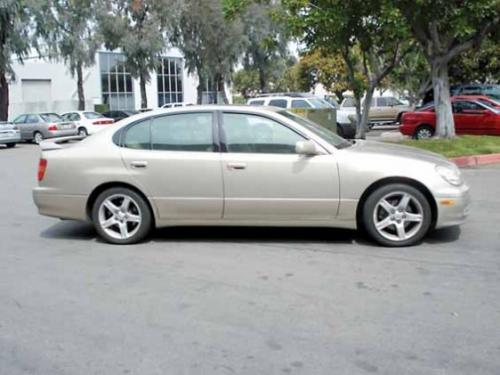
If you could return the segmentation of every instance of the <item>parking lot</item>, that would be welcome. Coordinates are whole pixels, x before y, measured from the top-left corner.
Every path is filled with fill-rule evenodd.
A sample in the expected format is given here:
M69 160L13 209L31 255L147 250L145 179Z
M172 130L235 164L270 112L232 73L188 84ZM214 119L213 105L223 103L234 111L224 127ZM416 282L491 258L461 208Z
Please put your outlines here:
M500 374L500 168L490 167L465 171L465 177L472 187L473 201L470 219L464 226L435 232L417 247L394 249L378 247L353 231L324 229L236 228L173 228L156 231L146 243L129 246L114 246L100 242L90 224L65 221L39 216L31 199L31 189L35 183L39 149L36 145L22 144L12 149L0 148L0 208L0 374L250 374L493 374Z

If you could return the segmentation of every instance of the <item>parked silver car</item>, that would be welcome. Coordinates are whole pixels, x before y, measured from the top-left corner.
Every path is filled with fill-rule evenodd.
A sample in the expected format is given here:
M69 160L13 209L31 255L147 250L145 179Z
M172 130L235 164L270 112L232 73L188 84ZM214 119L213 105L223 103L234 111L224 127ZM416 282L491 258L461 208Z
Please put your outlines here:
M41 214L60 218L92 221L100 235L107 241L119 244L134 243L144 238L152 227L184 225L321 226L325 227L364 228L375 241L387 246L403 246L418 243L430 229L461 224L468 213L469 189L456 166L439 155L409 147L365 141L348 142L332 132L290 112L277 108L239 106L196 106L150 112L122 120L91 137L63 148L58 142L43 141L38 174L39 186L34 189L34 200Z
M54 113L42 113L36 114L32 113L30 114L23 114L17 117L13 122L14 124L18 126L21 132L21 136L22 140L33 141L38 144L45 138L49 138L69 136L76 135L78 131L74 123L68 121L64 121L60 116Z
M7 122L0 122L0 144L5 144L9 148L15 147L17 143L21 140L20 132L17 126L11 123Z

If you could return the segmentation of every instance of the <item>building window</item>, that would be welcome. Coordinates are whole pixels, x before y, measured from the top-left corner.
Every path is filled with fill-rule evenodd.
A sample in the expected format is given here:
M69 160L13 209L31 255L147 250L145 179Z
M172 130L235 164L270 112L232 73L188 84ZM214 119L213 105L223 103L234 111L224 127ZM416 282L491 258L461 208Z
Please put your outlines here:
M99 58L101 77L101 85L102 99L103 103L108 105L109 110L135 110L135 104L133 88L133 83L131 75L126 69L125 64L125 57L123 54L108 52L99 52Z
M166 104L183 102L183 93L182 70L182 60L179 58L161 58L161 63L159 68L157 71L158 106L160 107Z

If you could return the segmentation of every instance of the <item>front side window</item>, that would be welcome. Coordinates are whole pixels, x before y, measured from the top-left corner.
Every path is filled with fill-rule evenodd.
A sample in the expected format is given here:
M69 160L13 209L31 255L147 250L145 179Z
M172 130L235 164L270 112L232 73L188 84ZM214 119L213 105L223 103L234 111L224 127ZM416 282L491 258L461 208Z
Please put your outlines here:
M13 123L16 124L25 123L26 121L26 117L28 116L24 115L21 115L19 116L15 119L14 119Z
M287 100L285 99L272 99L271 101L270 99L269 105L272 106L283 108L287 108Z
M482 111L485 109L476 103L468 101L458 101L453 103L453 111L454 113L458 113L472 111Z
M152 120L151 129L152 149L156 150L181 151L214 152L213 137L213 114L208 112L206 113L188 113L158 117Z
M253 100L249 102L249 105L252 106L260 106L264 105L265 100Z
M225 137L226 148L228 152L241 153L257 153L280 154L295 154L295 146L298 141L303 141L305 138L289 128L273 120L261 116L246 114L228 113L224 113L222 130Z
M292 100L291 108L311 108L311 106L306 100L300 99L295 99L297 100Z

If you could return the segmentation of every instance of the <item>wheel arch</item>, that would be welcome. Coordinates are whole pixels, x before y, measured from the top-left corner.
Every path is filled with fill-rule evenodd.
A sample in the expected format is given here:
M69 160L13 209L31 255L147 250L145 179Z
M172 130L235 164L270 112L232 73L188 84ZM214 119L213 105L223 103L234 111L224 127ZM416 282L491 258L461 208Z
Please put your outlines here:
M156 220L156 212L153 207L150 201L144 193L140 189L133 185L129 183L117 181L111 182L106 182L99 185L91 192L87 200L86 207L86 214L88 219L91 220L92 216L92 208L98 196L104 191L108 189L118 187L127 188L133 191L141 196L145 201L152 213L153 225L154 227Z
M406 184L415 188L419 190L427 199L431 207L432 218L431 223L431 228L433 228L437 222L438 214L437 202L429 189L425 185L418 181L414 179L406 177L399 177L387 177L376 181L366 188L361 197L358 203L356 213L356 220L358 228L363 228L362 215L364 206L366 201L370 194L379 188L383 186L388 184L399 183Z
M422 122L415 126L415 129L412 136L415 137L417 133L420 128L427 127L431 129L433 134L435 133L435 127L431 125L432 124L426 122Z

